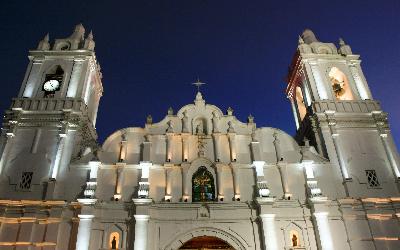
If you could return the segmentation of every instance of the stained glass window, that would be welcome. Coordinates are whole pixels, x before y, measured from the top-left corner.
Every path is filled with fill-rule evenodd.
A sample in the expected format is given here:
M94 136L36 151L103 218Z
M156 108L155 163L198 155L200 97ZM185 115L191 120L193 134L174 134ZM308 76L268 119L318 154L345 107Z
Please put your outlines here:
M213 175L205 168L207 167L202 166L195 172L192 178L192 190L193 202L197 202L214 201L215 197L215 193L214 180Z

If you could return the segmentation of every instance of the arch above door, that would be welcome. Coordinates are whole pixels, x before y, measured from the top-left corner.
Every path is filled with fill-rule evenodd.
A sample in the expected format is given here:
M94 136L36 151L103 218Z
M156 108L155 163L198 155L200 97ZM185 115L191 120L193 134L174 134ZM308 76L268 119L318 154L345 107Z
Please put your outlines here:
M236 237L230 233L221 229L205 227L206 228L199 228L182 234L176 237L164 250L177 250L181 248L185 243L193 239L198 237L202 237L206 236L219 239L224 242L231 246L234 250L246 250L245 243L242 243L241 240Z

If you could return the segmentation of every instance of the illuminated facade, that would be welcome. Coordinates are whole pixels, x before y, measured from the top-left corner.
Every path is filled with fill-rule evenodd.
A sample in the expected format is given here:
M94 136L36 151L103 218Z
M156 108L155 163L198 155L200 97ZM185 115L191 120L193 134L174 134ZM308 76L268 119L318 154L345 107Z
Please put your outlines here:
M288 74L287 96L291 102L297 128L295 138L276 128L258 127L251 115L245 123L236 119L231 108L224 112L214 105L207 104L199 91L194 101L175 112L170 108L163 120L155 123L149 115L144 128L132 127L119 130L110 135L102 146L98 147L95 127L98 104L103 91L100 68L95 58L93 34L86 35L82 25L78 25L70 37L57 40L51 46L47 35L39 44L37 49L29 52L30 62L18 96L12 100L11 108L5 112L0 148L0 248L5 249L132 249L136 250L219 249L400 249L400 231L399 157L388 126L387 115L372 97L360 66L359 56L353 54L350 47L340 40L338 49L335 44L319 42L310 30L306 30L299 39L299 43Z

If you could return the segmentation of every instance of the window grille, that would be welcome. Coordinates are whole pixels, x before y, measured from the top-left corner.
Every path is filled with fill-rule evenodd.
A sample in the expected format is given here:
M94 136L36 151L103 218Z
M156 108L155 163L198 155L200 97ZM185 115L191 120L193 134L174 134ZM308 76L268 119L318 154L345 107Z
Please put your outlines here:
M20 180L19 188L22 190L29 190L31 188L31 184L32 180L33 172L23 172L22 175L21 182Z
M371 187L379 187L380 185L380 183L379 183L377 175L375 170L366 170L366 174L368 182L368 185Z

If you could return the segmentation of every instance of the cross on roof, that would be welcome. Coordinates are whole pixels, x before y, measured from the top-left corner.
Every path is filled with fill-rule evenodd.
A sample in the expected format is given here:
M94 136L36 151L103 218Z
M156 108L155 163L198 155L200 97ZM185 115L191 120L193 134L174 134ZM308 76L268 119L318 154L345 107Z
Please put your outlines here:
M200 92L200 88L201 86L207 84L202 82L199 80L199 77L196 82L192 83L193 86L194 84L197 88L197 92Z

